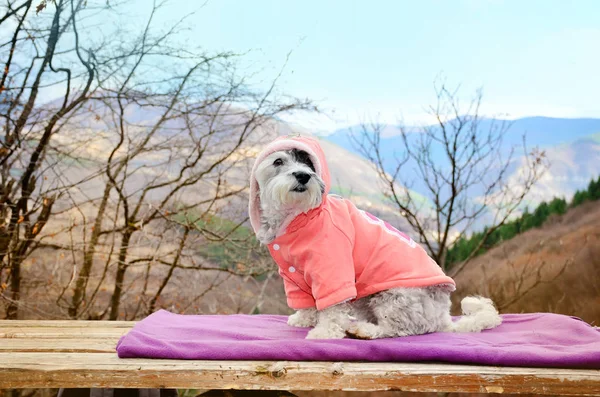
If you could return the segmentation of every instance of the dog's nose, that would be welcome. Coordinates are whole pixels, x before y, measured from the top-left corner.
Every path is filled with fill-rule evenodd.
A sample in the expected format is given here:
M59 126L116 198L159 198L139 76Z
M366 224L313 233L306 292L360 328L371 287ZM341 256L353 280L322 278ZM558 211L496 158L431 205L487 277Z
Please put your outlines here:
M300 184L305 185L309 181L311 177L310 174L303 172L293 172L292 175L295 176L295 177Z

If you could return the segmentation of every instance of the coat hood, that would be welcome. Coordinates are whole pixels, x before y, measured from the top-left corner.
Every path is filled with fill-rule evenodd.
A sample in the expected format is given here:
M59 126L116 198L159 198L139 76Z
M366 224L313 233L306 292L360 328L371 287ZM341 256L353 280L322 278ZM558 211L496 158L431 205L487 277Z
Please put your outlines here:
M261 223L260 220L260 192L258 182L255 175L256 170L259 164L267 157L271 154L278 151L295 149L302 150L308 153L315 168L315 171L323 181L325 185L323 197L323 202L329 191L331 186L329 170L326 162L324 153L317 139L298 135L288 135L279 137L267 145L259 154L254 164L251 172L250 183L249 214L251 224L255 233L259 231Z

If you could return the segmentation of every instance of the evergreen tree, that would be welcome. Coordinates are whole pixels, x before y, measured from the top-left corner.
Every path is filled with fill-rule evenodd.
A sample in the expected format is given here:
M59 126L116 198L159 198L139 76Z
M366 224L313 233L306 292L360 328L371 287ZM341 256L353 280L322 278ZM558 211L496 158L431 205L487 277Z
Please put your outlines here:
M542 226L549 216L553 214L561 215L566 213L569 205L564 198L555 198L548 203L542 202L532 213L527 206L521 216L501 226L488 236L485 243L476 255L480 255L501 242L509 240L522 233L532 228ZM474 233L468 238L462 237L454 243L448 252L447 260L450 265L459 262L464 261L479 244L483 238L487 233L487 226L483 231ZM587 190L577 191L573 197L569 207L575 207L587 201L593 201L600 200L600 176L596 179L592 179L589 184Z
M550 214L557 214L561 215L565 213L566 213L568 205L567 204L566 200L562 198L554 198L549 204L549 208Z
M584 202L589 200L589 194L587 190L581 191L578 190L575 194L571 203L571 207L575 207L580 205Z
M600 200L600 177L597 178L599 179L590 181L588 188L589 199L592 200Z

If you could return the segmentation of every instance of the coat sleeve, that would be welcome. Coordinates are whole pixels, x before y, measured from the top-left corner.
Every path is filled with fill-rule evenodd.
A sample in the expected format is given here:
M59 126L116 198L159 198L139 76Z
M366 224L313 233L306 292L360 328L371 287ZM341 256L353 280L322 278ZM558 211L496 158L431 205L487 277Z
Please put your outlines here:
M340 303L356 298L357 294L354 263L353 258L353 234L351 222L341 222L331 219L331 215L325 213L326 217L319 230L312 239L310 248L306 250L306 256L303 260L305 270L304 279L311 288L317 309L321 310Z
M293 309L297 310L311 308L315 308L315 301L312 295L306 292L301 289L284 274L280 270L280 274L283 280L287 301L288 306Z

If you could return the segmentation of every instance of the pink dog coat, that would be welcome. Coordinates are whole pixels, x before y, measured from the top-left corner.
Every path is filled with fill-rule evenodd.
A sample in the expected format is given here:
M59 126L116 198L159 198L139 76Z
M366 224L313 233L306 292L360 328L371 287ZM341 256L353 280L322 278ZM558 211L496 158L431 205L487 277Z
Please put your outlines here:
M342 302L360 298L395 287L421 287L445 284L455 287L455 284L428 255L423 248L414 242L411 238L380 219L356 207L348 200L328 194L330 187L330 177L324 154L317 140L306 137L280 137L267 146L259 155L252 170L249 208L250 220L255 233L260 229L260 206L259 187L255 175L257 165L269 155L277 151L294 149L305 150L310 156L316 171L324 181L326 189L320 206L285 222L274 240L268 246L270 253L279 267L279 274L283 277L288 306L294 309L316 308L320 310Z

